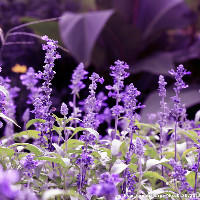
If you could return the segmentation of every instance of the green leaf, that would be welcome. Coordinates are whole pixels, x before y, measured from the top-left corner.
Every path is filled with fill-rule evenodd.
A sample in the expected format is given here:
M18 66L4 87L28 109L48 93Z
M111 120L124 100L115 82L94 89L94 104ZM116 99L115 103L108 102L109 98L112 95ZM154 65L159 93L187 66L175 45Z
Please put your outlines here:
M128 151L128 146L125 141L121 144L120 148L120 152L121 151L123 156L125 156Z
M156 172L151 171L147 171L145 172L144 172L143 176L149 178L150 179L155 178L161 180L165 182L167 182L167 180L162 176Z
M15 121L2 113L0 113L0 117L11 122L17 126L17 127L21 128Z
M127 166L135 172L137 172L138 165L132 163Z
M187 176L186 174L186 179L190 186L194 188L195 184L195 172L191 171Z
M145 123L136 122L135 125L139 126L140 127L141 126L149 128L156 130L158 130L158 127L156 125Z
M198 148L195 147L191 147L193 148L186 149L183 153L181 159L185 159L186 155L192 151L194 151Z
M0 155L8 155L6 156L12 157L14 155L15 151L11 149L4 147L0 147Z
M41 132L40 131L32 130L25 130L27 131L23 131L19 133L14 134L14 138L16 138L20 137L25 136L25 135L31 137L29 138L33 138L38 139L39 137L39 135L37 135Z
M99 133L95 130L91 128L85 128L85 130L89 132L95 136L98 141L99 138Z
M13 144L9 146L10 148L18 146L24 146L24 148L35 154L37 156L39 156L43 154L43 153L40 148L39 148L36 146L32 144L26 143L16 143L14 144Z
M163 163L170 161L169 160L165 158L160 159L162 160L150 159L148 159L146 163L146 170L147 170L156 165Z
M200 143L196 140L200 139L200 138L196 132L195 131L187 130L188 131L183 130L178 132L178 133L182 134L188 137L196 143Z
M174 158L175 156L175 152L164 152L161 154L165 155L167 159ZM180 160L181 159L179 154L178 153L177 151L177 158Z
M40 36L48 35L49 38L56 40L58 40L59 44L62 44L62 41L60 37L59 31L58 22L54 20L50 21L44 21L46 22L41 21L36 18L28 17L23 17L22 16L21 21L26 23L33 22L37 22L37 21L40 23L28 25L34 32L36 34Z
M76 135L78 132L82 131L86 130L85 129L81 127L76 127L74 130L73 134L71 135L69 139L73 138L75 134Z
M152 147L148 146L150 145L145 145L146 151L145 149L144 155L146 156L150 156L152 158L159 158L157 151Z
M33 119L29 120L26 124L26 129L27 129L32 125L35 123L45 123L46 120L42 119Z
M68 167L67 166L63 159L58 157L53 157L44 156L40 157L37 157L34 159L38 160L42 160L52 162L58 164L59 164L63 167L66 168L64 167Z
M73 149L78 147L79 146L85 145L83 144L85 143L79 140L73 139L68 139L67 142L68 149ZM65 143L63 143L61 147L64 151L65 149Z
M70 118L72 117L66 119L66 123L67 123L74 120L81 121L83 121L81 119L77 118Z

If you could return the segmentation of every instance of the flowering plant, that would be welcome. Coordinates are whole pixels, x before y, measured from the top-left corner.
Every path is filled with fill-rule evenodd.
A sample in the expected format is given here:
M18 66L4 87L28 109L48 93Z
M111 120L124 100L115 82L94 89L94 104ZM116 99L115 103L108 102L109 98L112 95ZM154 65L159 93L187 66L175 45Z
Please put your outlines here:
M199 185L200 142L199 129L199 122L187 120L186 109L180 98L181 90L189 86L182 80L183 76L189 74L182 64L168 72L175 77L175 96L171 98L174 104L172 108L165 102L167 83L162 75L159 76L159 92L161 112L157 114L158 119L156 124L142 122L138 111L146 108L137 98L142 94L132 83L126 86L125 80L129 75L129 67L127 63L117 60L114 65L110 67L114 83L105 87L108 91L107 95L103 93L97 93L105 80L96 73L89 74L85 69L84 64L80 63L73 73L70 86L73 102L63 102L59 108L60 112L56 115L51 99L52 93L51 82L54 76L54 61L60 57L57 51L57 42L45 36L41 38L47 43L42 46L45 51L44 71L36 73L33 68L29 68L27 72L20 77L22 83L30 91L27 102L27 108L23 114L24 126L21 132L14 133L14 125L19 125L13 120L16 111L14 101L20 89L11 87L9 78L0 77L0 115L6 123L5 134L0 141L0 196L2 200L17 199L31 200L64 199L76 200L81 199L85 200L102 199L109 200L138 199L198 199ZM90 83L89 87L89 94L86 99L79 104L78 98L82 89L86 88L85 79L89 76ZM101 133L99 128L103 123L107 125L106 133ZM114 106L109 106L107 99L115 100ZM171 139L167 136L172 133ZM34 114L33 120L29 118Z

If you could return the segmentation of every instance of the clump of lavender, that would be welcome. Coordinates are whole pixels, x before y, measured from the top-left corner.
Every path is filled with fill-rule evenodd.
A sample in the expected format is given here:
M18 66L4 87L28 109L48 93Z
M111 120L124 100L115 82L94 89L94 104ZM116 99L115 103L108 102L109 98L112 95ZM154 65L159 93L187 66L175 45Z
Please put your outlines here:
M38 163L35 159L34 161L34 156L30 154L29 154L21 160L21 164L24 170L24 174L30 177L32 177L34 173L34 169L38 166Z
M46 132L50 131L54 122L54 119L51 114L52 113L54 109L51 109L52 103L50 99L52 90L51 85L51 81L55 75L55 71L53 71L54 63L55 60L61 57L56 51L57 47L57 41L48 38L48 36L43 36L42 39L47 42L45 43L47 44L43 44L43 48L46 52L45 57L45 62L44 60L45 65L43 66L44 70L42 73L41 71L35 76L39 79L43 80L43 81L40 93L37 98L34 99L34 110L32 111L35 115L35 118L43 119L46 120L46 121L43 127L43 131Z
M76 164L80 166L80 172L77 176L77 184L79 191L80 195L81 194L85 193L83 191L84 186L87 184L86 174L89 169L92 164L94 164L94 160L92 156L90 155L89 154L84 148L83 151L81 155L81 157L76 160Z
M104 81L105 80L98 75L99 74L93 73L89 79L93 82L89 85L90 93L90 94L85 101L84 107L85 111L85 115L83 121L83 127L85 128L89 128L96 129L98 124L96 117L97 113L96 112L98 105L99 107L99 102L97 101L95 96L98 82L102 84L103 84ZM78 176L79 191L83 186L83 185L85 182L85 177L87 169L82 161L83 158L88 158L92 157L88 154L91 153L87 151L88 144L93 144L96 139L96 136L86 131L84 131L83 135L79 138L85 142L85 147L83 147L83 151L81 155L82 159L81 160L80 167L81 165L80 173Z
M120 103L123 96L120 92L123 90L124 86L124 79L128 77L129 75L129 73L125 71L130 68L129 67L125 62L118 60L116 62L115 60L115 65L110 67L111 72L110 75L111 76L113 77L114 82L113 86L110 85L106 86L106 89L109 90L108 96L114 98L116 101L116 105L111 109L112 111L112 113L115 118L115 130L113 134L112 135L112 139L114 139L116 138L118 122L118 119L121 113L123 113L123 107L118 103Z
M141 93L136 89L132 83L130 85L126 87L126 92L125 90L123 98L122 100L124 104L125 116L129 120L129 124L127 130L128 131L130 136L130 140L129 151L127 152L126 159L126 164L129 164L130 162L133 151L133 143L132 138L133 140L133 135L136 131L138 129L136 125L135 124L136 114L136 110L142 108L144 108L144 105L138 104L138 100L136 99ZM127 180L129 180L128 172L127 168L124 172L125 180L123 184L123 193L126 193L126 188Z
M128 169L127 172L126 176L127 174L127 189L128 191L127 192L128 196L131 196L135 194L135 187L136 181L136 177L133 172L132 173L130 169Z
M177 162L175 160L171 159L169 163L173 168L172 176L175 180L180 182L179 190L182 191L187 190L185 191L192 192L193 190L193 188L189 186L189 185L186 181L185 174L186 176L187 170L183 169L181 165L177 164Z
M175 162L177 159L176 155L177 151L176 145L177 141L177 135L176 130L178 125L181 125L186 118L186 111L185 104L183 104L181 103L180 92L183 88L184 89L188 87L188 85L186 85L182 79L184 76L190 74L190 72L186 71L186 70L183 65L179 65L176 71L173 69L172 69L168 72L174 77L176 81L175 83L175 87L173 88L175 92L175 96L171 97L172 101L173 101L174 105L173 109L171 110L171 114L174 118L175 122L174 134L175 138Z
M90 92L89 90L90 94L86 99L84 105L85 115L83 120L83 124L84 128L91 128L95 129L98 127L99 123L97 117L96 119L97 112L99 108L99 105L100 101L97 101L96 96L95 97L97 87L97 83L103 84L104 81L105 80L98 75L99 74L93 73L89 79L93 82L89 85ZM84 137L87 137L85 136L87 135L80 137L85 141Z
M9 199L15 199L18 194L19 190L13 185L18 181L19 177L17 171L11 170L3 171L2 167L0 165L0 199L4 200Z
M83 69L85 68L83 63L80 63L74 71L72 75L71 85L69 86L72 90L73 97L73 101L72 106L73 110L72 117L75 118L80 116L77 116L78 112L78 108L76 106L76 97L79 96L79 93L81 89L85 88L85 85L82 80L86 79L87 77L88 72ZM76 124L77 122L75 121L75 128L77 124Z
M88 193L91 195L95 195L99 197L105 197L106 200L114 200L118 193L118 191L116 185L122 180L119 176L118 174L113 174L111 175L107 172L103 174L101 174L100 179L101 179L99 184L93 185L88 188Z

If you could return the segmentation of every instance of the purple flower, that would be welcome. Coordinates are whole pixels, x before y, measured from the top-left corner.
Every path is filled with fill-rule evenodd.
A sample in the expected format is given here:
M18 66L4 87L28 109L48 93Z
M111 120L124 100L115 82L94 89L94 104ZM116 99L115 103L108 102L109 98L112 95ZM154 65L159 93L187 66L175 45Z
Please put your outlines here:
M17 200L38 200L38 199L36 195L33 191L29 189L25 189L25 190L20 191L17 196L16 199Z
M117 60L116 62L115 60L115 65L110 67L111 72L110 75L111 76L113 77L114 81L114 85L112 86L106 86L106 90L107 88L110 92L109 91L109 96L120 100L122 96L121 96L119 92L124 88L124 79L128 77L129 75L129 73L124 70L129 69L129 66L123 61ZM113 91L113 92L110 91L114 90Z
M89 194L99 196L97 197L105 196L107 200L112 199L114 200L116 195L118 194L118 192L116 186L112 183L102 183L94 185L93 185L88 188L88 192Z
M176 159L176 154L177 150L176 149L177 137L176 128L177 130L177 125L182 126L182 124L186 119L186 111L185 104L181 104L180 91L183 89L188 87L188 85L186 85L182 79L184 75L187 75L191 73L189 72L188 72L184 69L183 65L179 65L177 68L177 69L175 72L173 69L169 71L170 74L175 77L176 83L175 81L175 86L177 86L173 88L175 92L175 96L171 97L172 100L174 104L174 106L170 113L173 118L174 118L175 122L174 134L175 146L175 161Z
M132 83L126 87L126 92L125 90L123 98L122 100L124 104L125 116L126 117L130 120L134 121L135 115L136 110L139 109L144 108L145 106L140 104L140 102L138 105L138 100L136 98L142 93L136 89L138 88L135 88L133 84ZM132 125L134 125L133 122Z
M76 160L76 164L80 166L80 172L77 176L77 185L79 189L80 194L81 193L83 188L83 186L87 184L86 175L87 171L94 162L94 160L92 156L88 153L85 151L83 151L81 155L81 157Z
M95 96L96 91L97 87L97 82L101 83L102 84L104 80L97 74L95 73L93 73L89 79L93 82L89 85L90 92L89 90L90 94L86 99L84 105L84 107L86 115L84 117L83 122L83 126L86 128L91 128L96 129L98 127L99 123L99 122L96 117L97 113L99 110L99 100L98 102Z
M175 84L176 88L173 89L176 91L178 92L176 93L180 93L180 90L188 87L189 86L185 84L183 80L182 81L183 76L191 74L191 72L187 71L186 70L183 65L180 65L178 66L176 71L173 70L175 69L171 69L169 72L171 75L175 77L176 82Z
M159 90L158 88L159 92L159 96L162 97L166 97L166 91L165 86L167 85L167 81L166 83L163 75L160 75L159 78L159 82L158 80L159 86Z
M63 102L61 106L60 113L64 116L66 116L68 113L68 109L67 105Z
M193 165L191 168L192 171L197 172L198 172L198 164L196 163L194 164Z
M16 107L14 99L18 96L18 92L20 91L20 88L16 87L12 87L11 85L11 81L7 76L6 78L0 77L0 85L1 85L7 90L9 94L9 98L6 98L4 94L1 93L1 97L3 97L0 104L0 108L4 114L14 120L15 119ZM4 135L9 136L13 134L14 132L14 125L10 121L6 120L7 123L4 131Z
M135 154L140 157L144 155L143 143L141 139L138 137L136 138L135 149Z
M86 168L86 169L90 168L88 167L94 163L94 160L92 156L87 153L83 152L81 155L81 157L76 160L76 164L81 165L81 166Z
M0 168L0 199L4 200L9 199L14 199L17 195L19 191L15 188L13 184L17 182L19 178L18 175L17 171L11 170L3 171L1 167Z
M127 183L128 195L131 196L129 195L134 195L135 193L136 176L135 177L134 173L131 172L129 168L126 173L127 179Z
M101 174L100 179L101 177L100 183L95 185L93 185L88 188L88 192L89 194L94 195L101 197L102 196L106 197L107 200L112 199L114 200L116 195L118 194L118 191L116 185L117 184L122 181L118 174L114 174L110 175L107 171L106 173Z
M173 168L175 170L172 172L172 176L175 180L180 182L180 187L178 188L182 191L185 190L189 192L193 191L193 187L192 189L186 181L186 177L185 176L187 172L187 170L183 169L181 165L177 164L177 162L175 160L171 159L169 163Z
M74 71L72 76L72 80L71 82L73 83L69 86L72 90L72 94L73 94L77 95L81 89L85 88L85 84L82 81L82 80L87 78L87 76L85 76L89 73L83 69L85 68L83 63L80 63Z
M169 110L167 106L167 103L165 102L166 92L165 86L167 85L167 82L165 82L164 76L160 75L159 78L159 82L158 80L159 86L158 91L159 89L159 95L161 98L160 104L161 108L161 112L158 113L159 117L158 124L159 122L160 128L160 147L161 159L162 157L163 138L163 128L167 123L167 119L169 115ZM162 176L164 173L164 169L162 165Z
M108 96L113 98L116 99L116 105L110 110L112 110L112 114L115 118L115 130L112 135L112 139L115 139L117 134L118 121L118 117L121 115L119 114L125 111L119 105L123 96L123 93L119 93L123 90L124 86L124 79L128 77L129 75L129 73L124 70L129 69L129 67L125 62L118 60L116 62L115 60L115 65L110 67L111 72L110 75L111 76L113 77L114 81L114 82L113 86L110 85L106 86L106 89L109 90Z
M51 85L51 81L54 77L55 71L53 71L54 63L56 59L60 58L60 55L56 52L58 42L48 38L48 36L43 36L42 39L46 41L46 44L43 44L43 48L46 52L45 57L45 62L44 60L45 65L43 66L44 70L43 72L39 72L36 76L38 78L43 80L44 81L42 85L40 93L37 98L34 99L34 110L32 111L35 115L35 118L40 118L46 120L45 124L42 124L40 128L41 129L46 132L50 130L53 125L54 121L54 119L51 115L51 114L54 110L53 108L51 109L52 102L51 102L50 98L52 90Z
M31 177L32 175L33 177L33 171L38 165L38 163L35 159L34 161L34 156L30 154L28 155L21 160L21 163L24 169L24 174Z
M23 85L27 87L27 89L31 89L31 88L35 87L38 82L38 80L35 75L35 71L34 68L30 67L29 67L26 73L21 75L20 74L20 79Z
M179 95L181 90L186 88L189 86L187 85L186 85L182 79L184 75L187 75L191 73L187 71L186 71L183 66L184 65L180 65L176 68L178 69L175 71L173 69L169 71L170 74L175 77L175 81L176 79L175 86L177 86L173 88L175 92L175 96L171 97L172 100L174 104L174 108L171 111L172 116L177 120L175 121L182 121L179 118L183 119L186 118L186 112L185 105L183 104L181 104L181 100Z

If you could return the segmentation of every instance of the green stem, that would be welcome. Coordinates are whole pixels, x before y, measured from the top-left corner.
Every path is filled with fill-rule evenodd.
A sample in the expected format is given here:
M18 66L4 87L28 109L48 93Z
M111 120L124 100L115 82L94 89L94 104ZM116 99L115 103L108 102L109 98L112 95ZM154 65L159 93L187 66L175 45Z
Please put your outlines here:
M175 161L177 161L177 121L176 119L174 132L175 134L175 139L174 137L175 141Z

